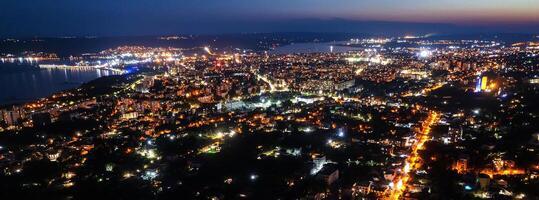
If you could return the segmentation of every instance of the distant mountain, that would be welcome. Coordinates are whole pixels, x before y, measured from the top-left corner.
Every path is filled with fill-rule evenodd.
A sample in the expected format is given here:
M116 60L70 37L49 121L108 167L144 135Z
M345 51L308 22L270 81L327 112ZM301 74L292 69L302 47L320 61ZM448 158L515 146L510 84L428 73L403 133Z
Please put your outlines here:
M226 32L237 33L240 29L244 32L335 32L358 33L377 35L399 36L406 35L446 34L475 34L482 33L486 34L497 33L539 33L539 23L519 24L510 24L474 25L458 25L447 23L430 23L408 22L382 21L366 21L341 19L338 18L334 19L304 19L280 21L269 21L253 23L248 22L240 23L236 23L233 25L225 25L228 23L223 23L220 25L211 26L213 30L220 30ZM211 32L211 30L199 30L204 32L205 31Z

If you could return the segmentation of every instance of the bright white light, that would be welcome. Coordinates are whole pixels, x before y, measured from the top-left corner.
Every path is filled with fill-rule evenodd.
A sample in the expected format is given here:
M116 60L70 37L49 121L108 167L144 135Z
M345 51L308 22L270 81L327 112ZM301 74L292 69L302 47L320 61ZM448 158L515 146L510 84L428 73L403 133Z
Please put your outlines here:
M344 138L344 130L343 132L342 128L338 130L338 136L342 138L343 136Z
M419 56L422 58L426 58L430 56L431 56L432 52L431 52L428 50L424 49L420 51Z
M155 170L148 170L150 171L146 171L144 175L143 174L141 178L143 178L145 180L150 180L154 179L158 176L158 172Z
M209 54L211 55L212 54L209 47L204 47L204 51L205 51Z
M475 113L476 115L480 113L480 109L474 109L473 111L474 115Z
M307 133L313 132L314 130L312 129L314 128L308 127L303 130L303 131Z
M254 174L252 174L251 176L250 174L250 179L254 181L255 180L259 177L258 176Z
M146 158L152 159L157 158L157 152L156 154L155 150L151 149L149 151L148 149L146 156L148 157Z
M407 173L410 171L410 164L408 163L406 163L404 168L404 172Z
M403 187L403 181L401 180L399 180L397 184L397 189L401 190Z

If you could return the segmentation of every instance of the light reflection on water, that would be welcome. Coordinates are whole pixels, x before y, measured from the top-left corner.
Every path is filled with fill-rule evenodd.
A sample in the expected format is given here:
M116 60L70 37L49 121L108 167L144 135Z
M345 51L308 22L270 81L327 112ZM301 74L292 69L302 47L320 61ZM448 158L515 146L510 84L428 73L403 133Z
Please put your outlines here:
M344 53L350 51L358 50L359 48L345 46L341 45L346 42L330 42L326 43L299 43L282 46L278 47L268 53L275 54L283 54L306 53L331 53L329 52L338 53Z
M85 68L81 69L38 69L25 66L6 66L0 63L0 105L28 101L49 96L57 92L64 90L75 88L86 82L93 80L100 77L118 74L118 73L107 70L89 69ZM21 67L13 71L13 67Z

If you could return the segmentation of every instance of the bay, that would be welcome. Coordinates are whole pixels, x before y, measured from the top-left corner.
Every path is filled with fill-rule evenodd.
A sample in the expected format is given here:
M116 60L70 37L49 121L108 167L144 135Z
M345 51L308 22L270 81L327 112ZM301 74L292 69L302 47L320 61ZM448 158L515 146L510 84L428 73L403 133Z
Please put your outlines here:
M51 69L44 69L38 68L36 64L20 63L0 63L0 105L20 103L36 100L40 98L47 97L58 92L78 87L82 84L104 76L114 75L119 74L108 70L92 69L80 69L76 68L72 69L59 69L55 68Z

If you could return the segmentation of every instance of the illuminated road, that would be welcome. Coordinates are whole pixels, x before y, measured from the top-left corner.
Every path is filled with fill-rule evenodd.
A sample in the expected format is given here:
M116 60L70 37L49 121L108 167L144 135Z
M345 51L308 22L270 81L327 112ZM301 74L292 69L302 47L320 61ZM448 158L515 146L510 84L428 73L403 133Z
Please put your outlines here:
M440 88L447 84L446 82L440 82L428 87L414 93L415 92L409 92L405 94L402 95L402 97L407 97L416 96L427 95L427 94Z
M424 147L424 143L429 139L432 125L436 124L439 119L439 114L435 112L430 112L429 116L425 122L423 122L421 131L417 133L416 137L418 140L412 147L410 154L410 156L406 159L405 164L402 170L403 174L396 178L390 191L388 199L398 199L401 197L411 181L411 177L410 174L413 173L420 168L421 164L420 157L418 154L418 150L422 150Z
M288 91L288 87L285 85L279 85L279 87L277 87L267 78L259 74L254 71L251 72L256 75L257 79L261 80L265 82L269 85L270 89L270 92L277 92L284 91Z

